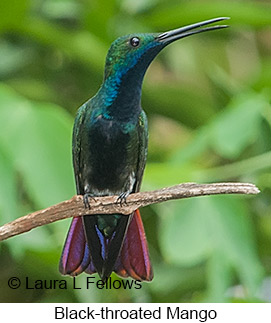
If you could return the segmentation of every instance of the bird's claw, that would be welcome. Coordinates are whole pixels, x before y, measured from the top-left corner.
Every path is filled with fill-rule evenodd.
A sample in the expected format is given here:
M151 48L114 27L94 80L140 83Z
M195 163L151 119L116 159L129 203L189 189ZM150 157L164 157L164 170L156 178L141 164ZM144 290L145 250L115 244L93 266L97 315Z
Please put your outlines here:
M122 193L121 193L117 199L117 200L116 202L122 206L125 204L127 205L127 198L129 194L129 192L124 192Z
M87 193L83 195L83 201L85 209L90 209L89 197L92 201L93 199L95 203L96 201L96 200L93 196L92 194L88 193Z

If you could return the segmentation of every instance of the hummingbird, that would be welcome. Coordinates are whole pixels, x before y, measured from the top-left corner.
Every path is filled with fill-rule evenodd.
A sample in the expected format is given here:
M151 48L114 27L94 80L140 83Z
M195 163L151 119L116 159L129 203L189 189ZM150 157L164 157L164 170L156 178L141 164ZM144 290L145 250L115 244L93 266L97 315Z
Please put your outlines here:
M141 96L142 84L145 73L151 62L164 47L182 38L199 33L225 28L227 25L209 25L230 18L224 17L219 17L186 26L162 33L146 33L130 34L116 39L112 44L108 52L106 59L103 83L95 96L90 99L78 109L74 124L72 145L73 163L77 193L83 196L85 207L89 207L89 199L102 196L117 195L119 199L115 202L123 204L130 193L139 192L147 157L148 139L148 128L146 115L141 106ZM61 274L75 276L83 272L90 274L98 273L103 282L107 280L113 271L118 275L125 278L129 277L141 281L150 281L154 278L144 229L139 210L129 215L115 214L105 215L101 214L78 217L73 218L63 249L59 265Z

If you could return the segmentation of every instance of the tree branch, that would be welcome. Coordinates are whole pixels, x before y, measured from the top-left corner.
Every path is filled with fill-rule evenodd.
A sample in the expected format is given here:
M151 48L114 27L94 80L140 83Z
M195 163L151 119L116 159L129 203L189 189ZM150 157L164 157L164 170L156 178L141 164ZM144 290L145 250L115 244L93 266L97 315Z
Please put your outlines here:
M110 214L119 213L127 215L132 213L135 210L141 207L170 200L208 195L225 194L258 194L260 191L255 185L246 183L223 183L207 184L186 183L153 191L135 193L128 196L126 204L122 205L116 203L117 196L98 197L94 199L90 199L90 210L84 209L83 198L80 194L68 200L42 210L26 215L15 220L0 227L0 241L7 239L11 237L31 230L36 227L51 223L63 219L76 216L99 214Z

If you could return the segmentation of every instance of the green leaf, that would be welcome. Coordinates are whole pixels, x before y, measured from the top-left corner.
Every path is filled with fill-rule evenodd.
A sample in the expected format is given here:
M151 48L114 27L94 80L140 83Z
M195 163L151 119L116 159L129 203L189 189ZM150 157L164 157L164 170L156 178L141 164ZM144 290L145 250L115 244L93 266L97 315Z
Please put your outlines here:
M228 158L235 158L239 156L246 147L257 139L260 123L262 117L261 114L267 103L264 96L252 93L246 93L235 98L227 109L222 113L219 116L210 127L210 143L214 150L223 157Z
M13 160L16 168L23 177L23 182L31 199L41 207L46 207L71 197L75 192L74 188L71 158L71 141L72 119L66 112L56 105L43 103L33 103L26 101L9 89L4 87L0 87L0 118L1 122L0 133L0 139L9 153Z
M93 0L90 2L86 2L86 6L83 18L84 26L86 28L92 33L101 38L106 38L109 28L112 30L112 24L111 26L112 19L112 15L114 18L114 13L118 11L119 7L119 2L115 0L110 1L106 0Z
M195 265L206 259L212 248L212 241L208 232L208 225L205 218L206 210L206 204L204 199L200 198L193 203L192 200L187 200L175 202L171 202L161 206L157 206L162 220L160 230L160 246L166 260L166 261L183 266L190 266Z
M210 98L199 85L191 86L191 84L175 83L168 80L166 82L154 84L146 79L143 89L143 93L142 106L144 106L147 112L150 106L152 113L157 113L174 119L180 121L186 125L195 128L196 126L203 125L210 117L214 112L214 106L212 101Z
M2 224L12 221L14 218L18 217L18 210L17 203L15 203L17 196L17 191L15 177L15 171L13 163L4 149L0 144L0 179L1 177L0 186L0 218Z
M173 155L170 159L170 161L172 164L180 166L182 164L189 162L191 163L191 160L194 160L202 154L209 146L209 131L208 127L204 126L197 131L195 135L189 143L184 147L181 148L183 149L178 149Z
M24 48L19 47L21 46L16 46L13 44L8 43L7 41L1 40L0 43L1 60L0 61L0 72L1 78L5 77L21 69L26 65L33 59L32 56L32 52L31 50L27 50Z
M233 280L232 274L231 265L228 260L221 251L217 248L212 254L207 263L207 282L208 286L207 291L207 298L203 301L210 302L226 302L226 292Z
M263 271L256 252L255 237L254 239L252 223L249 218L249 212L243 199L235 197L230 197L221 196L217 197L212 197L208 198L210 205L210 225L213 223L214 242L221 250L237 272L238 272L241 281L251 295L254 295L262 277Z
M148 189L154 189L160 186L166 186L173 185L184 182L191 181L191 178L193 178L193 171L195 170L195 166L192 163L184 165L181 168L178 164L174 165L164 162L166 163L151 163L147 164L144 176L144 186L148 187Z
M219 197L206 197L171 203L158 209L162 219L162 224L160 228L160 246L165 259L171 263L186 266L196 265L218 253L222 255L227 264L235 269L241 281L251 295L255 292L258 285L262 277L262 268L256 253L256 249L253 235L252 226L249 219L249 213L243 200L239 198L229 197ZM221 284L223 289L227 286L228 276L226 272L221 277L225 276L225 282ZM217 262L214 262L214 266L217 266Z
M78 61L84 66L84 69L90 69L98 73L102 73L107 49L107 47L102 40L89 32L83 30L76 32L66 29L44 19L31 17L31 19L28 19L27 23L22 25L18 28L18 32L26 35L30 39L31 39L40 45L59 50L66 56Z
M225 1L204 1L195 0L191 1L181 1L163 2L160 6L156 6L156 8L152 8L151 12L148 11L141 19L147 24L157 28L160 30L162 29L175 28L180 25L184 25L210 18L211 17L227 16L232 18L229 22L230 25L234 24L238 25L243 24L247 24L250 26L260 27L271 24L271 8L269 2L263 3L256 1L235 1L231 0Z
M170 264L162 263L153 263L154 269L154 279L152 283L147 286L152 290L152 291L157 298L161 299L162 302L182 302L181 296L185 298L186 293L192 290L201 290L205 283L204 271L203 266L198 266L191 268L183 268L179 266L174 266L171 262ZM195 297L199 297L198 293L195 293Z
M5 1L4 0L0 2L0 10L1 14L0 25L0 31L5 28L9 28L14 26L20 24L21 22L25 17L26 12L29 6L30 1L28 0L23 0L19 1L15 0L11 0Z

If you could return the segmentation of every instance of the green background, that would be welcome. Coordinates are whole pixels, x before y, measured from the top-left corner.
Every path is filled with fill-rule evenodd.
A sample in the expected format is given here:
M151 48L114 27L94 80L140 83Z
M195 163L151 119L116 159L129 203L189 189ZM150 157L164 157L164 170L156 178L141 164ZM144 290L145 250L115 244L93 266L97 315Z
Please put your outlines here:
M177 42L165 49L150 66L144 81L142 103L149 119L150 139L148 160L142 189L146 190L189 181L199 182L236 181L252 182L259 186L261 194L257 196L221 196L196 198L152 206L141 210L149 245L155 275L152 283L143 283L141 290L99 290L95 288L76 290L25 290L23 281L27 275L32 282L37 279L65 279L71 287L71 278L61 276L58 271L58 264L70 219L38 228L0 243L0 301L5 302L256 302L271 301L270 291L271 281L271 105L271 1L199 1L121 0L1 0L0 5L0 223L4 224L28 213L68 199L75 194L71 157L71 134L74 117L78 107L96 93L102 81L105 56L111 42L118 36L133 32L159 32L218 16L231 16L229 29L194 36ZM6 283L11 276L22 278L22 287L13 291ZM82 287L87 277L83 274L75 280Z

